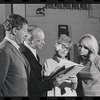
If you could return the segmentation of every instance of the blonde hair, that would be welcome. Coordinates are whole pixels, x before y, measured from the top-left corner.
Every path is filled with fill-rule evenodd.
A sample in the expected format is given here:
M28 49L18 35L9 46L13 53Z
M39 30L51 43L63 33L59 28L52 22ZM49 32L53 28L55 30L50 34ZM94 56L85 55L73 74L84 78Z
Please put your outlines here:
M98 43L96 39L93 35L89 34L84 34L86 35L82 36L78 43L78 45L82 43L82 44L88 48L92 53L97 54L98 54L99 48Z

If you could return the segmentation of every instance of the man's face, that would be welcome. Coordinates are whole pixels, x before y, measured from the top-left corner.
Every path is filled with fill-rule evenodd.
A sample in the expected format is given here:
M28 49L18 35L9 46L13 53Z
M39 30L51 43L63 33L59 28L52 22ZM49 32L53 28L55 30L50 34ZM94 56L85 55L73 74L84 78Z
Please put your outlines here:
M17 30L17 32L16 36L18 44L23 43L23 42L28 35L27 28L28 30L28 25L26 24L24 24L22 28L19 30Z
M38 49L42 49L42 48L45 43L44 38L45 38L44 33L39 33L41 34L37 34L37 36L34 36L34 40L32 42L33 48Z

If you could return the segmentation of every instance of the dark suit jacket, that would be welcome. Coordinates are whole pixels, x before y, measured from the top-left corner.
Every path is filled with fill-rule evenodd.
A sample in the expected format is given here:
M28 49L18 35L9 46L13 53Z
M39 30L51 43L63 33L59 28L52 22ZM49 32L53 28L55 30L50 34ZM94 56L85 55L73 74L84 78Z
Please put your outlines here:
M22 55L8 40L4 39L0 44L0 96L27 96L28 94L28 79L30 71L30 67L28 62Z
M47 80L43 81L43 79L41 75L42 66L40 64L36 59L35 57L29 49L23 45L21 46L22 48L23 54L25 55L30 64L31 68L29 82L29 96L43 96L43 92L48 91L46 90L51 90L53 87L53 81L51 80Z

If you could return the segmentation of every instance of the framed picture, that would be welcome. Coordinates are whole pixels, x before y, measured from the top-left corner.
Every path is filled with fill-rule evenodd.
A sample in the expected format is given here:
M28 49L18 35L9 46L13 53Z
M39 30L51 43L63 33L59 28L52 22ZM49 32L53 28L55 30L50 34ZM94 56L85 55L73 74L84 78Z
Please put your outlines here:
M45 8L46 10L45 4L25 4L26 16L27 17L41 17L45 16Z

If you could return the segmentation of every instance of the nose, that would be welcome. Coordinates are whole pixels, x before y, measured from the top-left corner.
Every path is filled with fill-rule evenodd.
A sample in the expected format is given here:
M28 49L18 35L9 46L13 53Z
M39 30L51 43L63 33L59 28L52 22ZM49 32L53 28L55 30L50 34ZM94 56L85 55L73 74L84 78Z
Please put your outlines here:
M25 32L24 36L25 34L25 37L27 37L29 36L28 32Z
M82 46L81 49L82 50L85 48Z
M26 40L29 36L29 35L26 31L24 35L24 36Z
M45 43L44 39L42 43L45 44Z
M64 53L66 50L67 49L63 49Z
M25 33L25 40L28 36L27 33L26 35Z

